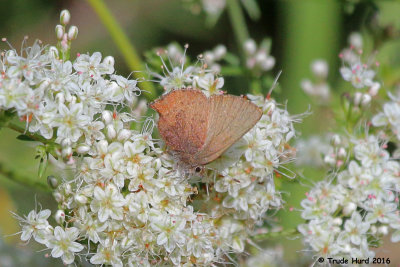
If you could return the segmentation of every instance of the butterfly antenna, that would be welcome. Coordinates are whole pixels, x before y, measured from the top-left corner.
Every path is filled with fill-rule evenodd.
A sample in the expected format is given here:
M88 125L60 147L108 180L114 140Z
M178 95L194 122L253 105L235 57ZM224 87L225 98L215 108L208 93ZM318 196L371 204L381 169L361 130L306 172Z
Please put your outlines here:
M281 74L282 74L282 70L280 70L277 75L272 86L271 87L267 95L267 99L269 100L271 96L273 90L276 86L278 82L278 80Z

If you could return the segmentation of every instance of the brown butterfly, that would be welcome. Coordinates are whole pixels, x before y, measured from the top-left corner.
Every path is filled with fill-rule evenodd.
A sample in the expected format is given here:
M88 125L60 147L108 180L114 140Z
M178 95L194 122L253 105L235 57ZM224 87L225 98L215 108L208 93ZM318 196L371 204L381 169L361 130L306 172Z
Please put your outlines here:
M230 95L213 95L208 97L198 89L178 89L170 92L150 104L150 107L159 113L158 129L160 134L168 147L181 161L190 167L195 167L197 172L201 170L200 167L216 159L253 127L262 116L262 112L260 108L248 100L242 97Z

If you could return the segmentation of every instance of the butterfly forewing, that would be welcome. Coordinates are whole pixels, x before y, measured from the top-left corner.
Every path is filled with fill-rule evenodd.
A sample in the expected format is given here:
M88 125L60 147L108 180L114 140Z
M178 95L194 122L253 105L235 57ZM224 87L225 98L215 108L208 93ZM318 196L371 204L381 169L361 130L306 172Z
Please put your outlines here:
M206 96L199 90L175 90L152 103L150 107L156 110L159 114L158 128L160 134L170 149L178 153L179 158L184 162L192 164L192 158L204 145L207 132L208 109L209 102Z
M256 105L241 97L229 95L215 95L210 97L210 106L208 120L206 139L204 145L194 157L200 166L212 161L218 157L234 143L238 140L256 124L262 115L262 111Z

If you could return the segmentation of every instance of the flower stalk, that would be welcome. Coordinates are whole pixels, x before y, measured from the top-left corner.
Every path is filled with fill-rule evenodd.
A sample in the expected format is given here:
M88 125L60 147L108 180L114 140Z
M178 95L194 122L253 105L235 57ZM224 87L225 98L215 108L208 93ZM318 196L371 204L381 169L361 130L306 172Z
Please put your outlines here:
M129 40L127 36L110 11L102 0L87 0L102 22L109 32L113 40L121 52L128 66L132 70L136 70L133 74L135 78L143 80L140 84L141 88L148 93L144 96L149 100L156 98L156 91L152 84L145 80L145 76L142 74L145 70L144 65L141 61L138 53L135 48Z

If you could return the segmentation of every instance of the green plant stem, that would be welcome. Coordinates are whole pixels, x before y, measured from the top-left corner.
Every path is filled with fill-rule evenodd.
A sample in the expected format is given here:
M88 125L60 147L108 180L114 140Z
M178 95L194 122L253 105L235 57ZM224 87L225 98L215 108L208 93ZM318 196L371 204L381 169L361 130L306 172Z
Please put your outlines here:
M51 191L47 184L39 182L40 181L35 181L26 177L21 176L15 173L15 172L4 167L3 163L0 163L0 174L9 179L13 181L28 187L34 187L43 191L44 191L50 192Z
M87 0L102 22L109 32L113 40L121 52L123 56L126 61L128 66L131 70L136 71L133 74L135 78L145 80L139 84L141 88L149 94L144 94L148 100L152 100L157 97L155 88L150 82L146 81L143 72L145 72L145 68L143 63L142 63L134 46L133 46L124 32L105 4L103 0Z
M239 0L227 0L227 8L230 20L230 21L232 25L236 40L237 45L240 52L241 57L243 64L245 61L245 57L244 48L243 46L246 40L249 39L249 35L247 27L242 9L240 5Z
M271 232L263 234L261 234L253 236L253 238L255 241L259 241L268 240L272 238L280 237L284 237L291 236L299 234L300 233L296 230L298 229L286 229L281 231L275 232Z
M39 135L35 134L33 134L27 131L22 127L16 124L10 122L10 123L7 124L7 127L21 134L23 134L27 136L33 140L36 141L40 142L44 144L50 144L55 145L55 143L51 140L46 139L43 137Z

